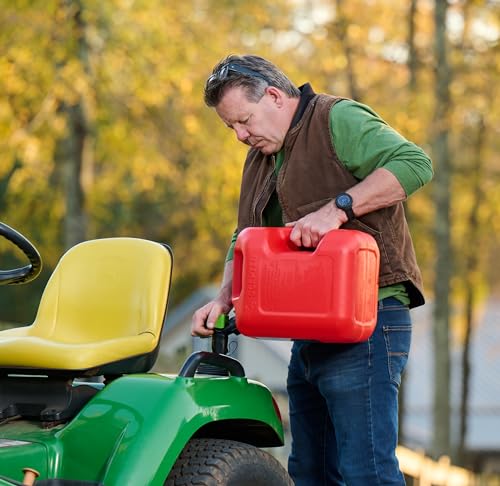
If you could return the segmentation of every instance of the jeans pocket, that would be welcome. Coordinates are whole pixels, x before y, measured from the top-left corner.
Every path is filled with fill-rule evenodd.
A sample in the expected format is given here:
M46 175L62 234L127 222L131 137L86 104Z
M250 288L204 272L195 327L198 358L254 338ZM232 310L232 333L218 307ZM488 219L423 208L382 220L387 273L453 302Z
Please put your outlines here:
M411 341L411 325L386 325L383 328L388 360L389 375L392 382L399 386L401 383L401 378L408 359Z

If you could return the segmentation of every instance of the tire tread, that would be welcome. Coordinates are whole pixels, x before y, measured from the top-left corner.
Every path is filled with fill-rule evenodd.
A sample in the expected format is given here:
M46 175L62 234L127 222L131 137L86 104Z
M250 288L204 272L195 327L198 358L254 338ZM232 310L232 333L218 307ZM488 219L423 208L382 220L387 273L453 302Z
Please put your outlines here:
M233 479L238 476L237 468L243 467L257 474L257 478L248 479L248 484L254 486L293 486L293 483L285 470L275 458L266 452L254 446L236 441L221 439L192 439L186 446L175 463L164 485L169 486L237 486ZM261 477L264 473L266 478Z

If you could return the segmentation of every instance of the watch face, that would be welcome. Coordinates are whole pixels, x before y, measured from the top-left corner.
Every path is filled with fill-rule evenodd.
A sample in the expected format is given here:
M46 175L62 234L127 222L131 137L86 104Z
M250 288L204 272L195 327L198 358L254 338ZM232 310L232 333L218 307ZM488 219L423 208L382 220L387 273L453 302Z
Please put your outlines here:
M352 198L347 194L340 194L336 199L336 204L339 208L343 209L344 208L350 208L352 205Z

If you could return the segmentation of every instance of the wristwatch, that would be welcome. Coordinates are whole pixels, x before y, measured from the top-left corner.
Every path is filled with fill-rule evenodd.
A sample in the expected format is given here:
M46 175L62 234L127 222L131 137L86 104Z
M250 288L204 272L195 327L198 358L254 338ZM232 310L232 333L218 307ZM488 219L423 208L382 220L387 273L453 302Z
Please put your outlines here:
M352 221L355 217L352 207L353 203L352 197L347 193L339 193L335 199L335 203L336 207L344 211L348 217L348 221Z

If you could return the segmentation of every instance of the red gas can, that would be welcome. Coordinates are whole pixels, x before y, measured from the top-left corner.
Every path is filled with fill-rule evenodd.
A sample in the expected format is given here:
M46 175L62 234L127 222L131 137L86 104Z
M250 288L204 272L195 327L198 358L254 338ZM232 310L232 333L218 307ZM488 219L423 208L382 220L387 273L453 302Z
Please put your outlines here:
M237 328L242 334L253 337L315 340L325 342L359 342L369 338L376 324L379 262L379 250L374 238L361 231L340 229L331 231L324 236L314 251L308 251L297 247L289 239L291 228L247 228L239 234L234 251L233 302L235 308Z

